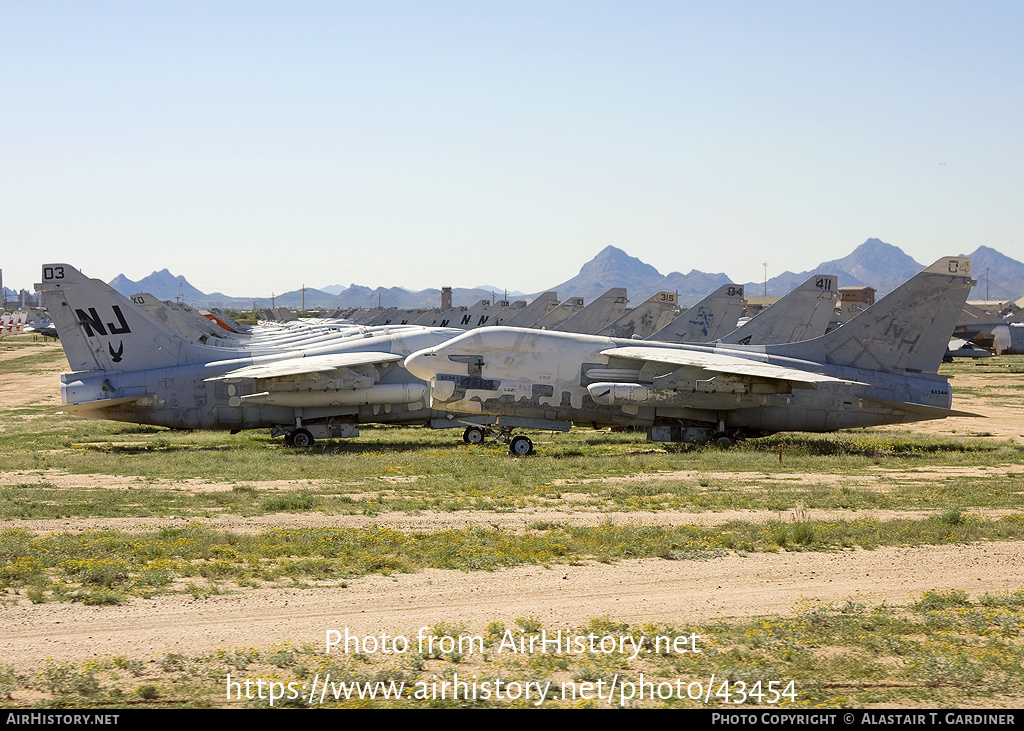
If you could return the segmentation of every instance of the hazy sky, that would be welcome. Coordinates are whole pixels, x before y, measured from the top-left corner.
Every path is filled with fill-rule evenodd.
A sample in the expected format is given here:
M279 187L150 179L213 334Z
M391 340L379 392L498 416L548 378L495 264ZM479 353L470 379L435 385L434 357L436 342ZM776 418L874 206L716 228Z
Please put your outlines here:
M490 285L529 292L566 280L607 244L615 245L662 271L725 272L737 281L760 281L767 261L769 276L845 255L870 236L898 246L923 264L985 244L1024 261L1024 2L684 2L485 2L357 2L188 2L2 0L0 10L0 258L5 286L32 288L43 262L67 262L104 281L122 272L134 280L165 267L205 291L247 296L337 284L425 287Z

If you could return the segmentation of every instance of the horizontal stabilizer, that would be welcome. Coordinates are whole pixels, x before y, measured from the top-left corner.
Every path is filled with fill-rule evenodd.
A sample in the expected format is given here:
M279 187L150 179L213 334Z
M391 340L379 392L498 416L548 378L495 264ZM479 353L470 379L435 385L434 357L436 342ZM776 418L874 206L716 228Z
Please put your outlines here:
M815 373L713 352L638 346L617 348L601 351L602 355L627 359L667 363L675 365L695 367L710 371L785 381L811 384L833 382L861 385L868 385Z
M860 397L864 402L872 402L911 413L920 415L925 419L939 419L949 417L964 417L985 418L984 415L921 404L891 400L869 397Z
M98 400L72 404L68 404L63 407L63 413L74 415L91 415L99 411L110 408L137 402L143 399L148 399L155 398L150 394L141 394L143 395Z
M363 365L370 365L404 360L404 356L386 352L353 352L316 356L292 358L268 363L248 366L214 377L203 380L210 381L242 379L260 379L328 372L334 370Z

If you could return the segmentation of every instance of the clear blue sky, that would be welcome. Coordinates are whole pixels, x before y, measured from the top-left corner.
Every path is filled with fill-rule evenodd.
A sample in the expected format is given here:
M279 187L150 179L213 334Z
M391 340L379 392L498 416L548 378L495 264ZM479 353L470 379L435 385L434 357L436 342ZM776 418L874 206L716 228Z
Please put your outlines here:
M530 292L569 278L608 243L666 272L697 269L747 281L797 270L846 254L870 236L895 244L923 264L985 244L1024 261L1024 2L501 2L258 2L140 2L4 0L0 5L0 261L7 287L31 287L43 262L64 261L106 281L121 272L135 280L165 266L203 290L246 296L333 284L408 287L489 285Z

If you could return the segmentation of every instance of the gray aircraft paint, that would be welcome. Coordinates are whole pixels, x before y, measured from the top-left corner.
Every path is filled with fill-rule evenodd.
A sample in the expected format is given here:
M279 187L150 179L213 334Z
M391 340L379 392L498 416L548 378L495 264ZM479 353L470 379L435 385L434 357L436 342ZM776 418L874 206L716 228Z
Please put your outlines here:
M736 324L743 311L745 303L743 285L726 284L683 312L673 321L650 336L648 340L676 343L703 343L717 340L726 334L736 329Z
M836 301L838 297L837 277L833 275L816 274L747 322L721 338L721 344L742 344L755 345L796 342L824 335L830 321L834 318Z
M511 327L529 327L553 309L558 306L557 293L552 291L541 294L521 310L517 311L513 316L501 324Z
M584 299L581 297L570 297L562 301L530 326L531 329L541 329L548 330L555 329L564 322L584 309Z
M235 349L206 345L189 340L97 279L92 281L67 264L48 264L43 267L43 282L35 287L51 310L72 371L61 375L61 399L70 412L100 418L181 428L235 429L279 426L294 427L298 422L353 424L368 422L393 423L425 423L450 416L427 408L423 385L396 362L372 362L373 353L405 355L458 335L458 330L411 328L387 334L368 334L330 340L302 349L281 349L268 353L242 348ZM370 361L326 372L299 373L278 378L223 377L233 371L259 364L287 362L298 365L315 357L341 353L365 353ZM281 406L282 398L301 392L301 406ZM352 397L352 389L366 389L365 397ZM395 402L403 389L408 402Z
M571 317L556 326L549 328L558 331L583 334L590 333L596 333L625 314L628 305L627 292L625 288L617 287L609 290Z
M828 431L842 428L914 421L951 415L951 389L946 378L935 374L957 317L971 287L969 258L943 258L839 329L821 337L792 344L757 346L707 346L628 341L586 335L494 328L473 331L406 358L406 368L431 384L431 407L497 416L499 425L504 417L602 425L630 424L651 427L663 439L707 438L718 431L749 436L787 430Z
M658 292L639 306L630 310L613 322L594 334L611 337L622 338L646 338L662 328L675 319L678 313L675 292Z

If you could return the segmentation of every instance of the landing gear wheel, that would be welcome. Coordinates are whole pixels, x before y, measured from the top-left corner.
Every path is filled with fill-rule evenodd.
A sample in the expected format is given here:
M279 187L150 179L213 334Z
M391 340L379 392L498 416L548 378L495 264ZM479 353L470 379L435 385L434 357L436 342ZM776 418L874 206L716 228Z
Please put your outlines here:
M464 443L474 445L483 443L485 436L484 430L480 427L476 426L470 426L465 429L463 436Z
M300 428L290 433L286 438L290 446L299 447L311 447L314 443L314 439L311 433L307 429Z
M712 440L716 446L722 449L728 449L735 445L736 441L731 436L724 432L718 432L713 435Z
M512 438L509 444L509 453L514 456L525 456L533 453L533 445L531 440L527 437L523 435L519 435Z

